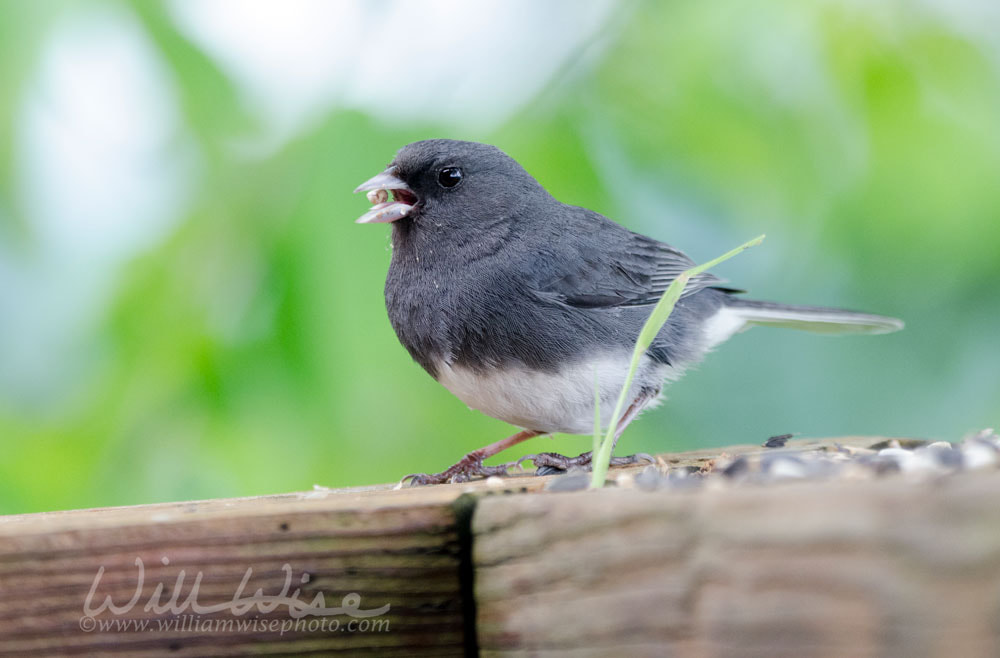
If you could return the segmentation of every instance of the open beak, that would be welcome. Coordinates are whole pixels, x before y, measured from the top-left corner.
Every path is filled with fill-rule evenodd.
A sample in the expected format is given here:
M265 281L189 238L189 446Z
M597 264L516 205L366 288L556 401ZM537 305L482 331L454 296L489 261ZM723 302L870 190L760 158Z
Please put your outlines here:
M395 166L390 166L388 169L358 186L353 192L367 191L368 200L375 205L355 221L360 224L373 223L394 222L407 216L412 210L418 199L416 195L407 184L395 175Z

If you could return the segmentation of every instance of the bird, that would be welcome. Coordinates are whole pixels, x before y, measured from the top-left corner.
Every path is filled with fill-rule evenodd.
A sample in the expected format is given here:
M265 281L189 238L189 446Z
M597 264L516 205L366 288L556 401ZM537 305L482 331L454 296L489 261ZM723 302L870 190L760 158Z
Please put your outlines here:
M485 466L483 460L532 437L556 433L588 434L593 431L596 406L606 427L615 422L615 439L643 411L660 402L662 390L725 340L751 326L786 327L825 333L888 333L904 327L897 318L832 308L751 300L708 271L690 279L667 321L641 359L620 418L611 419L611 409L621 393L638 333L669 284L696 263L676 247L632 231L593 210L560 202L515 160L493 145L467 141L430 139L402 146L386 169L355 188L374 205L356 220L358 224L391 223L391 257L384 288L387 316L401 344L425 371L468 406L521 429L516 434L471 452L440 473L408 475L402 480L416 486L507 474L512 464ZM540 473L590 467L590 452L572 458L549 452L530 456ZM647 456L613 457L613 464L633 463Z

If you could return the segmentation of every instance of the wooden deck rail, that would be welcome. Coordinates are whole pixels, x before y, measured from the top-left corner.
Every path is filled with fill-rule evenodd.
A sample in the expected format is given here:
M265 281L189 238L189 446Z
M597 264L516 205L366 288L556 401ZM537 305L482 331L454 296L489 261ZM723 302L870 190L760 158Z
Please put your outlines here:
M770 485L661 491L616 488L562 493L541 490L552 478L528 476L485 482L392 490L388 486L248 498L0 517L0 656L98 654L189 656L262 654L369 655L718 656L1000 656L1000 471L991 470L920 481L894 476L870 480L815 480ZM677 464L706 464L719 450L663 456ZM746 446L726 449L730 455L761 450Z

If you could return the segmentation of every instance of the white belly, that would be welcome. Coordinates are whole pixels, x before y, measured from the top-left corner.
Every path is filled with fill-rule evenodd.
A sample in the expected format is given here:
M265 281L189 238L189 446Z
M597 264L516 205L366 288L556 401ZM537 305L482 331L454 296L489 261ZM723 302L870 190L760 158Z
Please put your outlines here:
M437 364L438 381L471 408L522 428L549 433L589 434L593 431L594 417L595 384L600 395L602 427L606 428L624 383L630 358L630 354L620 354L569 365L555 373L516 369L483 373L442 362ZM659 386L663 381L681 375L675 369L658 364L644 356L632 386L630 402L641 386Z

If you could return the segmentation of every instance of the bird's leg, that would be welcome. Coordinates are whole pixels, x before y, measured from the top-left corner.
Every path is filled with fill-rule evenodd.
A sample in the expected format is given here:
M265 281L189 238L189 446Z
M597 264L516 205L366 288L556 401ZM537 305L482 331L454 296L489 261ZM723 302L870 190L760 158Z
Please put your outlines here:
M484 466L482 461L502 451L526 440L544 433L532 430L523 430L509 437L469 453L455 464L444 471L436 474L413 474L405 476L400 482L401 484L409 480L412 486L466 481L475 476L486 477L493 475L506 475L512 463L493 466Z
M524 460L531 460L536 468L536 475L550 475L564 472L574 467L589 470L592 466L593 453L589 451L574 457L567 457L556 453L548 452L524 456L517 461L518 467ZM626 428L638 415L647 404L656 399L660 392L659 388L643 388L619 421L614 435L612 447L612 455L619 439ZM610 466L619 466L630 465L646 461L650 463L655 463L653 457L643 452L624 457L610 457Z

